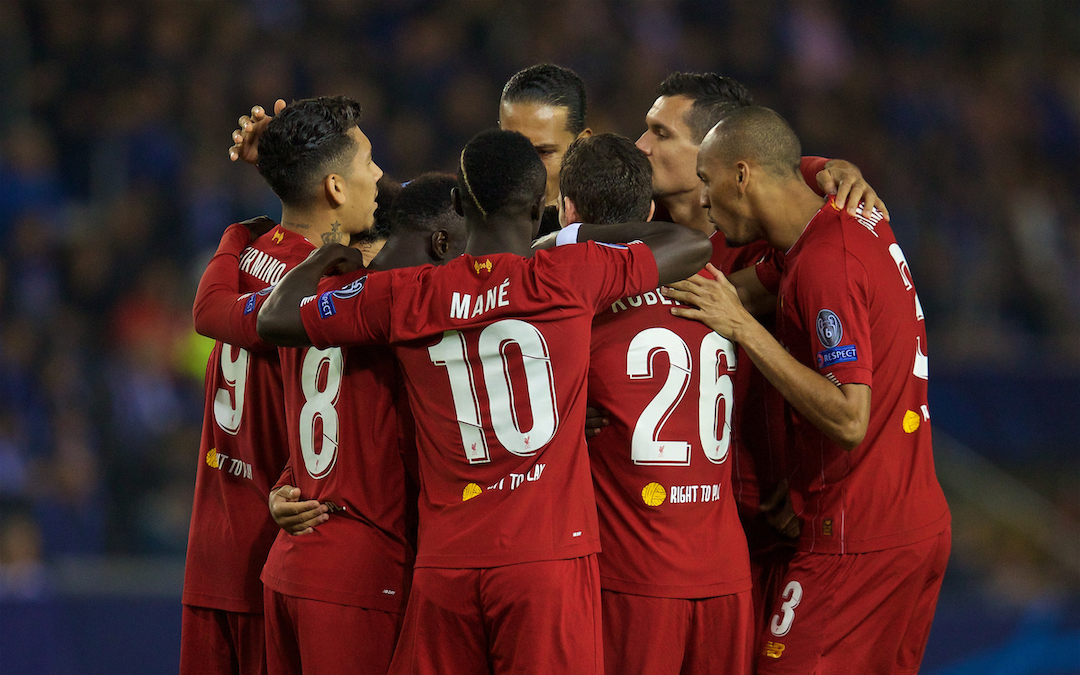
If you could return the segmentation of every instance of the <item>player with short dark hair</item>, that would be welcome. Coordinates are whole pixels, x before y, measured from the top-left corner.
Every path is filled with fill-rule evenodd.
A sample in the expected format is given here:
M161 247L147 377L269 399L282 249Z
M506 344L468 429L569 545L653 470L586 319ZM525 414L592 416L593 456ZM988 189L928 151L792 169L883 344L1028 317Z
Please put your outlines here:
M253 292L277 282L285 272L325 241L335 241L372 227L375 186L382 172L370 159L370 145L357 126L361 109L353 100L322 98L295 102L266 131L261 171L274 178L274 188L284 200L282 225L265 219L254 242L246 224L231 225L201 281L193 312L197 331L217 339L207 367L205 412L185 573L180 672L274 672L273 660L265 656L263 593L258 577L277 531L266 511L266 497L288 458L287 428L281 410L284 393L277 350L258 339L253 321L246 326L242 320L245 303L235 303L237 292ZM311 142L310 129L324 129L332 137L326 142ZM306 167L303 181L286 176L288 167Z
M604 410L610 425L588 440L603 551L599 555L606 671L611 674L749 673L753 628L749 556L730 485L729 445L732 439L732 380L736 366L734 345L703 325L671 315L672 302L655 289L615 301L593 319L589 377L589 404ZM568 151L560 177L562 208L568 222L619 223L651 216L651 170L647 157L627 138L603 134L577 141Z
M544 201L544 169L528 138L512 132L491 130L475 136L462 151L454 204L467 220L467 253L444 266L371 273L356 272L323 282L317 295L307 299L325 271L355 259L347 248L323 249L277 286L260 312L260 333L277 342L318 344L391 343L401 365L417 425L421 483L418 556L407 616L391 673L602 672L596 511L583 432L590 325L595 312L618 299L684 276L704 262L710 246L700 235L675 226L621 227L626 234L646 242L620 246L589 243L530 254ZM609 227L581 227L580 236L612 237Z
M797 137L783 118L766 108L748 107L730 113L705 137L698 160L698 173L706 186L701 199L711 219L733 246L761 240L788 254L780 283L776 339L742 307L732 286L721 276L714 280L697 277L674 285L668 296L698 308L673 308L674 314L697 319L738 343L787 401L791 417L787 468L795 510L801 521L801 535L761 646L758 673L852 672L918 672L950 548L950 514L934 470L927 393L928 364L924 317L906 259L882 213L863 205L853 215L809 189L795 166L800 151Z
M652 171L647 157L626 138L615 134L601 134L576 140L569 148L564 158L559 177L560 198L570 200L582 217L572 221L602 224L611 224L649 220L652 214Z
M587 101L584 82L573 70L546 62L516 72L505 85L500 99L499 122L500 129L522 133L530 140L543 162L547 172L545 211L540 230L541 235L557 230L558 226L555 207L559 188L559 174L564 154L571 143L578 138L588 137L592 132L586 125Z

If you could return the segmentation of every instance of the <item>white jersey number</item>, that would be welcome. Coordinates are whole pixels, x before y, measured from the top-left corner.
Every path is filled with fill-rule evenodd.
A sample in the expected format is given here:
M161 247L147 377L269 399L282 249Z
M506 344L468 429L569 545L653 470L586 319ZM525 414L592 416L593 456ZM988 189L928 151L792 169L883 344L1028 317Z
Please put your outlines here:
M335 407L340 394L343 368L343 356L340 348L333 347L325 350L310 348L305 355L301 369L301 384L305 402L300 412L298 431L302 454L307 472L315 479L322 479L332 470L336 462L339 438L339 417ZM316 434L317 422L321 422L321 443L317 449Z
M780 607L780 612L774 615L770 623L770 631L776 637L783 637L788 633L792 625L795 615L794 609L798 606L802 599L803 591L800 581L790 581L781 595L783 601Z
M549 442L557 430L559 421L548 345L539 330L525 321L507 319L492 323L480 333L477 351L489 400L489 407L495 435L501 445L515 455L530 456ZM458 331L447 331L439 342L429 348L429 357L435 366L446 367L464 452L470 463L483 463L492 461L481 421L481 403L478 396L464 334ZM506 349L515 344L520 351L524 366L525 382L532 425L530 429L522 429L521 412L523 404L516 400L511 384Z
M660 440L661 429L686 394L693 366L690 350L682 338L669 329L656 327L643 330L631 340L627 353L627 375L632 379L650 379L658 376L653 367L653 359L661 350L667 354L669 366L663 386L642 412L637 421L631 438L631 459L637 465L690 465L690 442ZM715 333L709 333L702 340L699 351L700 377L698 405L699 438L707 458L714 463L722 463L728 457L732 411L732 382L729 374L735 368L735 352L732 342ZM723 406L723 423L719 422Z
M914 290L910 269L903 252L898 244L894 243L889 246L889 252L897 266L902 280L907 290ZM921 343L921 338L917 336L916 341L913 374L922 379L928 379L929 369L927 356L924 352ZM914 306L917 321L924 321L924 315L918 295L914 292Z
M249 363L249 351L223 342L220 360L221 373L228 388L219 388L216 393L214 404L214 416L217 423L223 430L231 435L236 435L241 424L244 404Z

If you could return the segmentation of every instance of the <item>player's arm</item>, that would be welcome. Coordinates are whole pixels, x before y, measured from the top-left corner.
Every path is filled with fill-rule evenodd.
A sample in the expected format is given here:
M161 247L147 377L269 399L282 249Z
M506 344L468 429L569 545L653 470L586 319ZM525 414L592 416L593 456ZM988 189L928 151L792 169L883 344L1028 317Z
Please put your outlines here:
M304 346L312 344L301 318L300 303L304 298L314 294L317 290L319 280L327 273L352 271L363 267L363 256L359 251L339 244L326 244L312 252L307 259L288 272L274 288L258 313L257 330L260 337L270 343L280 346Z
M806 183L820 195L836 194L836 207L843 209L846 203L848 214L853 215L861 202L879 210L889 221L889 213L884 203L869 184L865 180L859 168L846 160L808 156L802 158L800 169Z
M845 384L838 386L819 373L797 361L777 341L742 305L735 289L715 267L709 265L707 269L717 278L707 279L698 275L663 290L666 295L693 307L671 309L672 314L701 321L718 333L741 345L760 371L786 399L816 427L843 448L850 451L861 443L867 431L870 409L870 387L863 384Z
M768 290L759 277L755 266L750 266L732 273L728 278L729 282L735 287L739 299L744 307L752 314L756 316L770 315L774 312L776 305L776 296Z
M240 281L239 257L252 240L260 236L277 224L263 215L256 218L229 226L224 232L218 248L201 277L193 306L194 325L197 332L213 339L249 349L262 345L250 327L246 327L239 322L236 315Z
M659 274L659 283L663 285L686 278L700 270L710 258L712 251L712 244L704 234L695 230L671 223L654 221L648 222L597 225L593 224L581 224L576 227L572 225L560 231L553 246L590 240L609 243L622 243L640 241L649 247L655 259Z

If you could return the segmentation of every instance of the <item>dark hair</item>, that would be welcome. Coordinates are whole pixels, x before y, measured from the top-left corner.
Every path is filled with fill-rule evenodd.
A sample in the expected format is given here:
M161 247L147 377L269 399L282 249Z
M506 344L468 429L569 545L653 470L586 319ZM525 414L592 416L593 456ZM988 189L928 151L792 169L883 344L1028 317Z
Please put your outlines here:
M617 134L605 133L577 140L568 148L562 163L559 182L561 195L570 199L585 222L597 224L619 223L646 220L649 215L652 193L652 168L647 156L630 140Z
M548 63L531 66L514 74L506 84L501 95L501 100L509 102L526 101L567 108L567 131L575 135L585 129L585 118L587 110L587 102L584 82L575 72L567 68Z
M747 88L737 80L712 73L688 73L676 72L668 76L657 88L657 94L664 97L683 96L692 100L693 104L684 116L684 120L696 138L696 143L700 143L708 132L727 112L742 107L752 105L752 98Z
M458 182L463 201L472 201L484 218L495 213L512 209L525 211L545 194L547 175L546 168L529 140L521 133L496 129L489 129L479 133L467 143L460 156Z
M724 116L716 132L716 141L710 140L722 162L726 164L743 159L752 160L773 175L784 178L800 175L801 144L793 129L779 114L768 108L757 106L748 106L732 111Z
M305 205L316 197L316 186L330 173L346 171L357 143L348 133L361 120L361 107L356 101L343 97L318 97L293 102L271 120L259 140L258 170L284 204Z
M447 229L452 239L464 241L465 234L464 219L455 212L450 192L458 183L457 178L451 174L438 172L428 172L404 184L391 209L390 216L394 231L413 231L423 233L431 233L438 229Z

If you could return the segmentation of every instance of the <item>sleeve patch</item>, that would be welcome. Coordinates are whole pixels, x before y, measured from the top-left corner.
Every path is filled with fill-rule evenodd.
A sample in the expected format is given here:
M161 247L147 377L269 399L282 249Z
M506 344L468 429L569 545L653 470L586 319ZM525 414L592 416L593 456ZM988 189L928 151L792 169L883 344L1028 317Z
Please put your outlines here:
M245 304L243 315L248 315L254 310L257 297L257 294L250 294Z
M334 292L324 292L318 296L318 308L319 314L322 319L326 319L335 315L336 313L336 309L333 300Z
M819 369L825 368L840 363L858 361L856 345L845 345L830 348L817 353L817 364Z
M822 346L829 350L838 346L843 336L844 330L841 322L839 318L832 310L826 309L822 309L817 313L816 324L817 336Z

